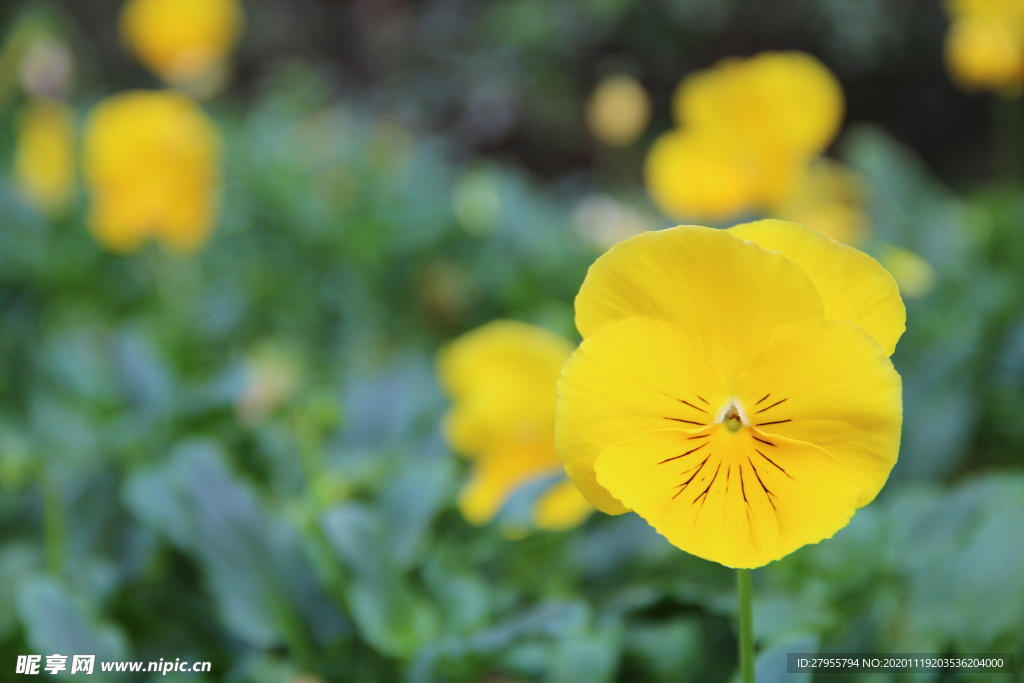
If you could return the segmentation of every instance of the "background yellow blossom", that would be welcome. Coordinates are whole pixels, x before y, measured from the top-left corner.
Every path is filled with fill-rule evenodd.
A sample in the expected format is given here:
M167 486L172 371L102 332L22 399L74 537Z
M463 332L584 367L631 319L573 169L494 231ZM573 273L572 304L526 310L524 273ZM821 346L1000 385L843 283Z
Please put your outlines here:
M240 3L236 0L128 0L123 9L121 19L121 33L124 41L145 65L170 84L198 89L200 94L217 87L223 74L224 63L239 37L243 18Z
M956 83L967 90L995 90L1007 95L1017 95L1024 84L1024 3L1020 0L947 0L946 5L952 22L946 37L945 52L947 67Z
M679 128L663 134L654 143L646 160L645 177L650 195L661 211L674 218L688 217L719 221L747 210L762 210L784 200L795 191L801 175L812 158L823 151L836 135L843 117L843 94L837 80L818 59L798 52L768 52L746 59L729 59L685 78L674 95L673 110Z
M14 164L14 175L23 195L35 207L48 214L59 214L68 206L76 187L76 146L75 116L70 106L56 99L36 99L28 102L19 116Z
M150 237L173 251L186 252L194 250L206 241L216 218L220 177L220 140L214 125L196 104L183 95L169 91L158 92L136 91L113 96L99 103L90 114L86 127L84 145L84 173L91 195L90 224L96 238L111 250L122 252L137 249Z
M455 340L440 353L438 364L439 377L453 404L444 421L445 436L454 449L474 461L473 476L460 496L459 505L466 519L481 525L491 520L510 496L527 482L559 472L560 463L554 443L555 389L559 373L573 348L566 340L541 328L514 321L498 320L472 331ZM592 509L576 491L557 485L545 492L537 504L534 521L543 528L562 528L577 525Z

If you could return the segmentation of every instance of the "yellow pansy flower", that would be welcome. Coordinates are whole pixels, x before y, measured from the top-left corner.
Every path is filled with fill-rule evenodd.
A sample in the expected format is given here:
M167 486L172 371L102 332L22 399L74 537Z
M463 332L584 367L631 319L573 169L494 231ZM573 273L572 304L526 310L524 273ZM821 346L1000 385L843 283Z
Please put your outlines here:
M220 182L220 140L214 124L193 101L181 94L170 91L135 91L112 96L96 105L87 121L84 143L84 174L91 193L90 226L97 239L113 251L124 252L136 249L152 237L172 251L189 252L199 247L207 240L217 213L217 188Z
M807 163L829 145L840 127L844 106L842 91L837 79L816 58L800 52L765 53L746 59L728 59L707 70L692 74L679 85L672 104L679 127L660 136L651 148L645 166L645 178L654 203L667 215L699 217L717 221L750 209L764 209L791 195Z
M60 213L71 200L75 187L75 116L70 106L56 99L40 98L29 102L19 118L13 169L14 180L26 200L38 209L48 214Z
M947 67L954 81L964 89L972 90L985 89L999 91L1008 95L1017 95L1024 84L1024 0L948 0L946 4L948 12L953 21L946 37L945 56Z
M493 518L507 499L524 484L532 480L557 473L560 469L560 461L554 443L555 386L561 369L572 350L571 345L559 336L537 327L515 321L499 320L487 324L460 337L447 346L439 355L438 370L441 383L454 404L444 419L444 434L453 449L474 461L473 477L460 494L459 507L466 519L475 524L485 524ZM542 528L554 529L575 526L593 509L568 482L560 482L544 493L534 508L535 522Z
M905 311L893 278L871 257L803 226L769 219L722 231L691 225L643 234L616 245L592 265L576 300L576 323L584 339L565 366L559 385L556 442L570 479L596 507L611 514L634 510L672 543L689 553L736 568L760 567L805 545L830 537L879 492L897 458L901 425L901 380L888 359L904 329Z
M1024 40L1002 22L968 18L956 21L948 32L945 45L945 55L948 70L957 84L967 90L986 89L1012 92L1019 89L1024 82Z
M592 135L604 144L613 147L624 147L633 142L643 131L650 119L650 101L646 91L637 80L629 76L620 74L603 79L597 86L587 102L585 111L587 125Z
M673 216L695 215L714 220L728 218L744 210L751 202L756 182L756 164L726 136L686 129L674 129L659 136L652 145L645 161L644 172L649 193L661 212Z
M814 154L826 147L836 135L842 120L844 105L842 89L836 77L815 57L801 52L764 52L747 59L726 59L707 70L696 72L682 81L673 98L673 111L679 125L726 132L746 144L758 147L776 144L795 153Z
M238 40L243 18L241 7L238 0L128 0L122 10L120 28L123 41L137 56L143 64L169 83L181 87L198 86L200 90L208 90L206 81L212 78L216 82L222 74L225 59Z

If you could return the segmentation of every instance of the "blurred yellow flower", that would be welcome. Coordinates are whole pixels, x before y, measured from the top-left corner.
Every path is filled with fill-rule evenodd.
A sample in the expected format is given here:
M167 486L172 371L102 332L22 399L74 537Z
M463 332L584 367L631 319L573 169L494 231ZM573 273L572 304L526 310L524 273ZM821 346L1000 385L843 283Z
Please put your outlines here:
M548 331L520 322L501 320L489 323L458 338L441 351L438 363L440 381L454 404L444 419L444 433L451 447L474 462L474 474L460 495L459 508L470 523L483 524L493 519L507 499L526 482L560 472L560 462L554 444L555 387L561 368L573 349L567 341ZM593 509L568 482L561 482L548 489L536 503L533 519L540 528L557 529L575 526Z
M84 175L91 194L90 226L96 238L111 250L124 253L139 248L147 239L154 238L171 251L186 252L195 250L207 240L217 213L217 189L220 182L220 140L214 124L193 101L181 94L170 91L135 91L112 96L96 105L87 121L84 142Z
M757 162L749 157L727 137L714 132L704 133L694 130L677 128L663 134L656 139L647 155L644 172L649 193L661 212L670 216L692 215L717 220L740 213L752 202L757 176Z
M913 251L891 245L883 245L879 255L880 262L891 272L899 286L901 293L908 298L922 298L932 291L936 282L936 274L929 262Z
M598 84L586 104L586 121L591 134L604 144L613 147L624 147L633 142L643 131L650 119L650 102L647 92L636 79L625 75L615 75L604 79Z
M673 100L673 112L679 125L727 133L745 146L759 147L776 145L804 156L816 154L830 144L840 126L844 108L843 93L838 80L819 60L808 54L797 52L765 52L747 59L727 58L710 69L690 74L679 86Z
M867 189L865 180L852 169L838 162L820 157L807 167L794 192L769 210L772 217L804 225L819 231L836 240L855 247L862 245L868 237L871 223L866 209Z
M748 59L728 59L707 70L690 75L679 85L672 106L679 127L660 136L651 148L645 166L645 179L654 202L666 215L721 220L750 209L763 209L791 195L806 165L831 143L841 123L844 107L842 91L837 79L813 56L796 52L767 52Z
M988 89L1011 93L1019 89L1024 82L1024 41L1002 22L968 18L956 21L951 27L946 38L945 51L947 66L956 83L967 90Z
M1007 95L1018 95L1024 82L1024 0L947 0L946 4L952 23L946 38L945 53L947 67L954 81L961 87L968 90L995 90Z
M123 41L137 56L144 65L170 84L189 89L198 94L206 94L216 89L223 77L227 55L234 47L240 34L243 18L241 6L238 0L128 0L122 10L120 28Z
M52 215L61 213L71 200L75 189L75 119L73 111L67 104L55 99L39 98L30 101L22 112L18 121L16 146L14 156L13 172L15 183L27 201L42 212Z
M585 339L566 364L559 382L556 441L570 479L597 508L612 514L634 510L672 543L689 553L733 567L754 568L833 535L878 494L897 458L901 429L901 381L889 358L904 329L905 311L893 278L871 257L803 226L770 219L721 230L688 225L640 235L615 246L592 265L576 299L576 324Z

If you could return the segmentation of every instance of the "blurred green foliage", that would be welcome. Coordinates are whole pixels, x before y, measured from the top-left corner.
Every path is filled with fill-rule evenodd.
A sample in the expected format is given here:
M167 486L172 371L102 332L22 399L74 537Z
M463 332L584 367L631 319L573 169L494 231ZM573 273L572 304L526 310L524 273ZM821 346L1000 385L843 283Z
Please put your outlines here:
M595 187L576 178L543 185L517 166L464 154L458 140L421 133L348 100L338 102L318 71L291 64L264 79L247 99L224 98L208 106L225 139L224 212L212 242L193 259L174 259L153 248L132 257L108 256L87 235L82 201L62 220L40 218L5 181L0 188L0 675L10 677L18 653L94 653L101 659L209 659L214 672L137 680L288 681L309 673L328 681L718 681L735 674L734 579L729 570L677 552L635 516L595 516L577 531L509 537L501 523L476 529L458 517L453 500L467 472L441 441L438 424L444 405L434 379L433 354L447 338L500 316L535 322L573 338L572 299L596 251L571 228L573 207L596 188L647 210L635 184ZM881 497L835 536L755 573L759 681L806 680L780 673L787 652L1013 652L1024 663L1024 467L1024 287L1024 194L1019 183L987 183L956 193L881 128L864 125L847 130L836 154L868 177L876 238L923 254L938 273L936 290L908 304L908 328L894 359L904 379L905 425L900 461ZM571 48L541 2L504 2L493 9L494 34L511 25L506 47L527 62ZM254 359L267 349L284 363L292 388L274 396ZM625 2L584 2L591 19L609 22L628 13ZM1 112L0 157L9 168L13 109ZM712 24L735 3L701 14L682 2L674 12ZM531 72L559 91L571 75L544 65ZM994 675L954 678L915 673L914 681L1001 680ZM524 491L504 513L513 522L535 492ZM833 13L856 12L851 3L831 3ZM858 673L861 683L894 679ZM271 397L245 404L260 389Z

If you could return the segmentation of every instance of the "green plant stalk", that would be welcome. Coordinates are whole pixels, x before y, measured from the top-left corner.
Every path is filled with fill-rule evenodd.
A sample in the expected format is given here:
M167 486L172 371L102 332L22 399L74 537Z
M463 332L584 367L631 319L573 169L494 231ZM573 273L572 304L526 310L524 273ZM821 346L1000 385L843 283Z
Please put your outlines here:
M66 533L64 518L64 512L59 489L47 464L43 464L39 474L39 480L42 502L44 546L47 571L56 578L63 574L65 563Z
M737 588L739 607L739 653L741 677L742 683L755 683L754 668L754 650L752 596L752 573L750 569L737 569Z
M296 661L306 672L317 672L317 659L314 651L314 647L301 621L294 608L283 594L278 586L267 586L271 596L271 609L277 623L281 628L283 636Z
M1020 95L1003 95L998 93L992 96L992 114L994 133L993 142L998 169L1002 180L1010 185L1018 185L1024 178L1024 106Z

